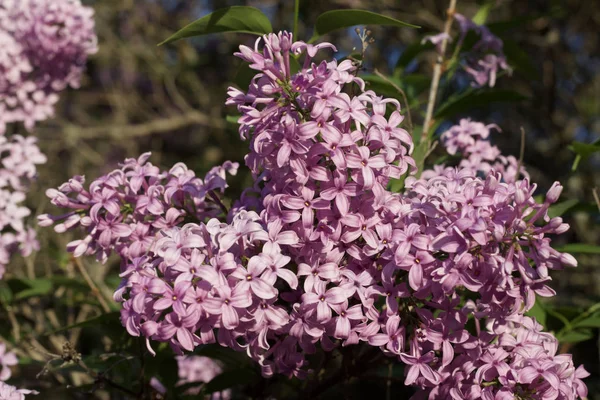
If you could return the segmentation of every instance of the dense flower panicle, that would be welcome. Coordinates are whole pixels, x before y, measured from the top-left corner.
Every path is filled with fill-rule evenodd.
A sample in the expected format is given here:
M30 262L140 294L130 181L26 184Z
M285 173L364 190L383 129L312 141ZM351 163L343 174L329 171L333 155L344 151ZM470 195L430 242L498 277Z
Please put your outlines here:
M179 380L177 385L181 385L193 383L209 382L215 377L223 372L222 367L216 362L210 358L202 356L195 356L178 356L177 359ZM221 392L211 394L210 400L226 400L231 398L231 390L226 390ZM196 389L191 389L186 392L190 394L198 394L200 387Z
M474 32L478 37L477 41L470 50L463 66L465 72L473 78L472 86L481 87L488 85L491 87L495 86L497 75L499 71L506 71L510 73L511 69L508 65L503 50L503 44L502 40L492 34L486 26L477 24L459 13L455 13L454 17L459 24L460 36L457 46L460 46L469 32Z
M483 178L493 172L500 172L505 182L515 182L521 176L528 178L529 176L523 165L519 165L518 160L512 155L504 156L498 148L490 143L489 138L492 129L501 130L496 124L487 125L468 119L461 119L458 125L453 126L441 135L441 140L448 153L453 156L460 156L459 168L468 169ZM430 177L438 174L445 169L445 165L436 165L433 171L423 171L423 176Z
M15 352L7 352L6 344L0 342L0 381L4 381L8 380L11 376L11 372L10 367L19 364Z
M95 254L98 260L104 262L113 250L125 259L135 259L145 255L157 239L157 234L160 230L173 227L185 221L200 221L205 218L218 215L221 211L218 202L218 193L223 191L227 186L225 179L226 174L236 175L238 163L227 163L208 172L204 180L200 179L182 163L175 164L169 171L162 171L147 161L151 153L145 153L137 159L127 159L119 168L92 182L87 190L84 187L85 180L83 176L77 176L60 186L57 190L51 189L46 192L54 205L72 210L65 214L56 216L46 214L38 216L38 223L43 226L55 225L54 230L59 233L81 226L86 230L87 236L81 240L76 240L68 244L68 249L76 256Z
M87 57L97 51L97 38L94 31L93 9L82 5L80 0L4 0L0 6L0 132L3 134L7 123L22 121L29 130L36 122L46 119L53 115L55 104L58 100L58 93L68 86L78 88Z
M38 394L38 392L36 391L25 389L19 389L14 386L8 384L4 382L0 381L0 400L24 400L26 396L24 395L33 394Z
M92 183L86 191L81 177L48 192L54 205L75 210L60 217L41 216L40 222L61 232L81 224L89 235L69 245L76 255L96 253L103 260L111 249L122 257L122 281L114 296L122 304L121 321L131 335L144 336L152 353L152 341L168 342L178 354L212 342L245 352L260 363L264 375L282 374L304 378L309 371L308 354L364 342L407 364L406 384L418 386L433 399L464 398L501 398L524 393L538 400L557 392L560 398L573 399L584 394L584 369L575 370L569 357L555 355L555 340L523 314L534 305L536 296L553 296L548 270L577 265L573 257L550 248L549 234L561 234L569 228L559 217L548 218L548 207L558 200L562 187L556 182L541 204L532 199L536 187L527 179L519 180L502 159L481 157L480 163L424 173L421 178L407 177L405 194L387 191L389 180L413 172L412 139L400 126L403 118L398 102L365 90L351 61L312 61L318 51L334 47L327 43L312 45L293 41L288 32L263 36L253 49L242 45L237 55L259 71L246 93L231 87L227 103L238 107L241 136L250 140L250 151L245 160L256 181L230 209L225 222L219 219L215 200L203 183L181 166L163 174L143 158L125 161L124 167ZM472 159L475 145L488 137L491 126L466 121L443 136L450 152ZM292 74L289 55L305 56L301 69ZM224 166L217 175L217 188L224 189ZM476 329L467 328L468 320L474 320ZM351 87L358 93L351 96L345 89ZM549 388L532 369L548 380Z
M12 255L17 252L24 256L28 256L32 251L40 249L36 238L35 231L26 225L25 220L32 212L22 204L25 199L27 190L37 175L37 165L45 163L47 159L40 151L36 144L36 139L32 137L23 137L19 135L14 135L9 138L0 135L0 278L2 277Z

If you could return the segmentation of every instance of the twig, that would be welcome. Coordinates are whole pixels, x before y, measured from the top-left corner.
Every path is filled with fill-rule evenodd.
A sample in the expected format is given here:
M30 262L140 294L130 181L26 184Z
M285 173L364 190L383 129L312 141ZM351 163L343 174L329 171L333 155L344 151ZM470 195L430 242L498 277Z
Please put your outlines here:
M376 75L394 87L401 95L405 104L407 111L408 122L409 128L412 134L413 126L412 119L409 105L407 97L404 91L397 85L387 77L376 69L374 71L375 75Z
M445 51L447 46L449 34L455 12L457 0L450 0L450 4L447 12L447 16L444 28L445 38L442 40L440 49L434 69L433 77L430 89L426 115L423 127L423 130L421 138L421 142L425 141L429 142L428 133L432 120L439 84L441 77Z
M592 193L598 208L600 211L600 197L598 193L598 188L593 188L592 191Z
M156 119L147 123L137 124L114 125L89 127L82 127L71 125L67 127L66 133L70 134L76 138L87 139L91 139L109 137L128 138L168 132L183 128L190 125L203 125L221 129L225 128L225 122L195 110L184 114L171 117Z
M226 215L228 215L228 210L226 206L223 203L218 196L214 191L215 190L212 190L208 192L209 196L221 209L224 213Z
M391 390L392 382L393 368L393 364L391 361L388 366L388 374L386 382L386 400L391 400Z
M3 301L2 302L2 303L7 313L11 326L15 342L19 342L21 338L20 332L21 332L20 328L20 324L19 324L11 305L7 304Z
M423 158L423 162L431 155L438 145L439 143L440 142L436 140L430 147L427 152Z
M93 295L97 298L102 308L106 313L110 312L110 308L104 297L96 285L93 281L83 265L82 264L79 258L71 257L73 262L80 272L84 278L91 290Z
M525 151L525 131L523 127L521 127L521 136L520 153L515 177L515 181L517 181L519 177L521 168L523 163Z

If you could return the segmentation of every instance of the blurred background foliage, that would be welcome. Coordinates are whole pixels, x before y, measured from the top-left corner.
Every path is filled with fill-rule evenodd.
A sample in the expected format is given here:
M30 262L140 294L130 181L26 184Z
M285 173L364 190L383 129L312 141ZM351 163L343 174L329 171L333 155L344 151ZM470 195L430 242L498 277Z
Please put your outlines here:
M77 174L86 174L90 180L115 168L126 157L137 157L141 152L153 151L152 163L167 168L182 160L200 176L215 164L230 160L242 163L248 144L240 140L236 124L226 117L236 111L224 106L227 88L238 74L241 62L232 55L240 43L251 45L256 37L242 34L209 35L158 47L157 44L188 23L218 8L233 4L259 7L271 20L275 30L292 28L294 1L268 0L241 1L167 0L87 0L95 10L100 52L90 59L82 88L63 93L55 117L35 128L42 151L48 155L48 163L40 168L40 178L27 201L36 214L51 210L43 192ZM502 0L494 1L458 0L458 11L470 18L484 8L490 29L504 40L509 63L515 68L512 77L502 76L497 82L497 89L517 92L527 97L524 101L495 103L471 102L467 111L458 108L439 120L438 134L464 116L501 126L503 132L492 135L492 140L507 155L519 155L521 128L526 132L524 163L542 193L557 179L564 185L563 200L572 200L563 215L572 228L557 244L577 243L600 244L600 218L591 189L600 186L600 154L582 159L576 172L571 171L576 154L568 147L573 141L593 143L600 135L600 2L583 0ZM21 274L10 284L11 296L19 296L22 318L19 333L30 341L32 351L20 355L32 361L21 376L32 378L50 357L41 348L61 356L63 343L68 339L83 354L88 368L103 368L127 383L136 379L127 375L139 361L121 351L142 346L117 325L112 304L103 317L99 297L110 298L119 278L116 260L104 266L88 259L79 267L64 250L69 237L55 235L51 229L37 229L43 250L25 260ZM415 125L420 126L436 52L412 53L425 35L441 32L448 2L435 0L338 0L330 1L302 0L300 10L299 39L310 39L316 17L329 9L358 8L380 13L423 27L419 29L369 27L376 42L368 48L364 62L364 76L379 71L391 77L405 90ZM549 329L559 332L565 323L600 301L600 254L584 252L575 255L579 262L578 269L553 273L553 287L559 294L536 310ZM573 352L576 365L583 363L593 376L587 380L591 398L600 399L598 328L591 324L574 339L563 340L562 351ZM346 398L384 397L385 385L377 381L393 375L394 397L401 398L402 375L386 365L356 386L349 379L342 392ZM60 357L53 362L45 379L49 385L95 385L86 374L74 371L66 381L62 373L53 370L62 364ZM361 44L353 29L336 31L323 37L338 47L337 57L346 56ZM164 373L172 361L168 349L146 365L145 374ZM450 86L442 82L442 102L470 84L459 76ZM230 194L234 199L251 180L244 168L232 183ZM81 267L86 268L99 290L91 294ZM82 388L69 392L69 396L88 398ZM388 87L382 85L383 95L398 96ZM100 316L69 331L63 328ZM83 299L87 303L82 311L72 306ZM56 398L64 398L67 392L55 391ZM284 379L269 384L286 386ZM252 375L248 380L264 386ZM0 328L0 334L11 328L7 325ZM95 384L106 385L100 377ZM103 348L110 354L100 356Z

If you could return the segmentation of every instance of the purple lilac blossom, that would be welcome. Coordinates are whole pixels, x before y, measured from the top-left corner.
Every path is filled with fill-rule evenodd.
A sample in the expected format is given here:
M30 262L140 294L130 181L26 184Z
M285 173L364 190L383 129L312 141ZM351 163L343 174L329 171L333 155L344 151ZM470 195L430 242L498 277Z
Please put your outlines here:
M46 157L40 152L34 137L23 137L19 135L14 135L9 138L0 135L0 277L1 279L13 253L19 252L24 257L39 249L39 244L36 239L35 230L25 224L25 220L32 212L22 204L25 199L28 188L37 175L37 165L46 163Z
M487 85L491 87L495 86L498 71L506 71L510 73L511 69L508 65L503 50L503 44L502 40L495 36L486 26L477 24L459 13L455 13L454 17L459 24L460 34L458 46L462 44L468 32L473 30L478 36L478 40L469 51L464 62L463 68L473 79L472 85L476 87L482 87Z
M15 353L7 351L5 343L0 343L0 381L4 381L8 380L11 376L11 372L10 367L19 364Z
M81 76L88 56L97 51L97 38L94 31L93 9L82 5L80 0L4 0L0 6L0 134L3 134L8 123L23 122L28 130L32 129L36 123L53 116L55 104L58 100L58 93L68 86L75 88L79 87Z
M61 232L81 225L89 235L68 245L75 255L96 254L103 261L113 249L122 257L122 282L114 297L122 304L121 321L131 335L145 337L150 353L154 342L167 342L178 355L213 342L246 353L260 364L264 377L278 373L304 378L310 367L306 355L364 342L407 364L406 384L421 387L421 395L434 399L463 398L504 398L524 394L536 399L556 398L573 399L583 396L585 370L574 367L569 355L556 355L556 340L523 314L533 306L537 296L552 296L549 271L578 264L574 258L551 248L549 234L561 234L569 228L560 217L548 218L548 207L557 200L563 187L555 183L541 204L532 197L537 187L528 180L504 179L502 171L492 169L483 179L473 167L446 168L418 179L409 175L415 171L412 137L399 126L403 120L398 102L366 90L351 61L312 61L318 51L335 48L329 43L314 45L292 41L291 34L286 32L259 37L253 49L242 45L236 54L258 71L247 92L230 87L228 103L240 110L240 135L251 140L246 162L256 180L222 219L214 196L208 196L207 186L182 165L164 174L146 162L147 156L125 162L123 168L94 181L86 191L80 176L47 193L56 206L73 210L59 217L40 216L40 223ZM453 152L489 136L490 127L475 123L448 139ZM387 191L389 180L409 173L404 194ZM290 55L305 56L301 70L293 75L290 70ZM219 167L219 189L225 189L224 167ZM350 96L343 90L352 84L357 94ZM473 320L477 329L467 329L467 320Z
M491 129L500 130L499 126L492 124L487 125L466 118L460 120L459 124L451 127L441 135L441 141L450 155L462 157L459 164L460 168L472 170L475 174L484 177L495 171L501 173L504 181L509 182L515 182L521 176L528 178L529 176L523 165L519 166L518 160L513 156L504 156L498 147L491 144L489 140ZM445 165L436 165L434 170L423 171L424 176L431 177L444 171ZM516 173L519 167L519 174Z
M32 394L38 394L38 392L36 391L25 389L17 389L16 387L0 381L0 400L25 400L25 395Z

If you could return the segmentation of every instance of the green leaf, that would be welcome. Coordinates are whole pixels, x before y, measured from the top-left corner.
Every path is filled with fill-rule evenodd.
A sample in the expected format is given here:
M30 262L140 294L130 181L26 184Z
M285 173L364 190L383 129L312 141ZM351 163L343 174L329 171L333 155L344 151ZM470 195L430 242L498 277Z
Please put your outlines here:
M390 17L364 10L354 10L347 9L343 10L334 10L328 11L320 15L317 19L313 37L311 38L310 43L325 34L339 29L346 28L358 25L381 25L403 27L420 28L419 26L413 25Z
M395 67L394 76L398 78L399 73L403 70L415 59L417 55L426 50L434 49L434 45L430 42L421 43L420 41L416 41L410 45L405 48L398 60Z
M198 347L194 352L194 354L207 357L222 362L226 368L238 368L242 365L251 365L251 362L247 355L219 345L213 344L206 344Z
M492 103L503 102L518 102L528 99L528 97L515 91L507 90L475 90L450 98L447 102L441 106L435 114L435 119L447 118L466 111L469 111L475 108L486 106Z
M491 10L495 4L495 1L489 1L479 8L479 9L475 15L472 19L473 22L479 25L484 25L486 22L488 17Z
M14 300L22 300L31 297L48 295L53 287L52 281L48 279L32 279L22 278L24 279L13 278L8 281L8 284L14 295Z
M537 69L529 56L515 41L508 39L503 39L503 51L507 59L509 66L520 72L527 78L533 80L538 80L540 76Z
M431 80L425 75L416 74L406 75L401 78L392 77L388 77L389 82L374 74L368 74L360 77L368 84L367 88L381 95L398 99L403 109L405 109L404 99L398 91L390 82L392 82L404 91L410 103L408 107L418 106L418 95L428 88Z
M115 311L100 315L78 323L67 326L51 332L46 334L49 335L69 330L76 328L84 328L91 327L95 329L106 328L111 328L118 325L119 328L123 329L120 320L120 311Z
M581 243L575 243L573 244L569 244L556 248L557 251L570 253L583 254L600 254L600 246L596 245L587 244Z
M238 121L241 116L242 115L227 115L226 118L226 122L233 124L238 124Z
M569 147L569 149L577 154L576 159L575 159L572 167L572 171L576 171L579 164L582 160L584 161L594 153L600 152L600 138L590 144L579 142L573 142Z
M562 343L576 343L584 341L591 339L595 335L591 329L579 329L577 330L572 330L565 333L565 334L556 338Z
M254 369L246 368L242 368L238 369L234 369L225 371L208 382L204 388L203 392L207 394L223 391L235 386L248 384L256 381L259 377Z
M546 320L547 314L543 306L539 300L537 301L536 301L534 305L526 314L526 315L530 317L534 317L537 321L539 323L545 327L546 327Z
M268 18L258 9L254 7L242 6L232 6L217 10L189 24L158 45L161 45L173 42L183 38L198 36L217 33L234 32L248 33L252 34L261 35L272 32L272 27Z
M574 207L579 203L577 199L571 199L558 203L554 204L549 207L548 214L551 218L561 216Z
M572 325L576 327L596 328L600 328L600 314L596 314L577 322Z
M0 301L5 304L7 305L11 303L13 298L13 293L11 289L6 282L2 281L0 281Z

